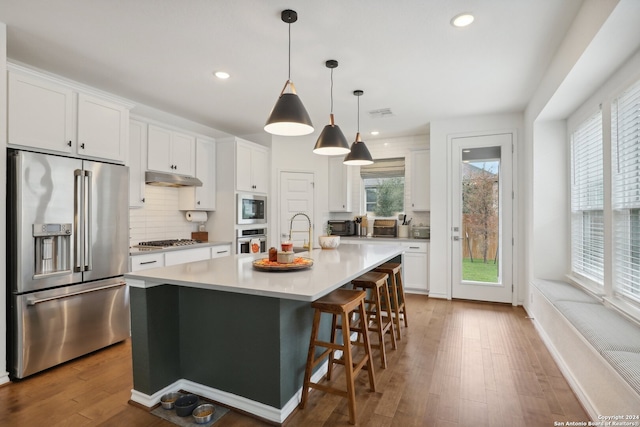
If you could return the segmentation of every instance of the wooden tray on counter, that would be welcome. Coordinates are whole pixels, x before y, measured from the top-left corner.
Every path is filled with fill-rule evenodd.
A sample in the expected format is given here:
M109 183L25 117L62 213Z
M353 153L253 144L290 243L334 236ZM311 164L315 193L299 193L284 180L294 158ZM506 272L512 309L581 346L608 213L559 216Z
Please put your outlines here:
M253 261L253 266L256 270L272 272L280 272L301 270L310 268L313 264L313 260L309 258L300 257L296 257L293 263L282 263L272 262L267 258L265 258Z

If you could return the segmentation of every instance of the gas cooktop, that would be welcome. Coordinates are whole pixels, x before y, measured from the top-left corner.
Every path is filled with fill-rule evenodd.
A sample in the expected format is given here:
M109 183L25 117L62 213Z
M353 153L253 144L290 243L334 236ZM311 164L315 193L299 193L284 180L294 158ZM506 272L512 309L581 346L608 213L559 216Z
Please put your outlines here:
M188 239L169 239L167 240L162 240L143 242L139 242L137 246L142 247L154 247L161 248L165 247L186 246L193 245L202 242L198 240Z

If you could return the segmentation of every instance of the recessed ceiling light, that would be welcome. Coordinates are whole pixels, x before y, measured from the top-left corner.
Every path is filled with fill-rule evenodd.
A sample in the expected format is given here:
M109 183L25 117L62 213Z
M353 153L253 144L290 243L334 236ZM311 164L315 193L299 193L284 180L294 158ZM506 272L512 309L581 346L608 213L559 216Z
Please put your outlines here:
M474 21L474 17L472 14L468 13L463 13L456 16L451 20L451 24L456 27L465 27L469 25Z
M230 74L226 72L222 71L216 71L218 72L214 72L214 74L217 78L222 79L228 79L230 76Z
M374 136L379 135L379 131L371 131L370 134Z
M462 152L464 153L468 153L472 151L469 149L463 149Z

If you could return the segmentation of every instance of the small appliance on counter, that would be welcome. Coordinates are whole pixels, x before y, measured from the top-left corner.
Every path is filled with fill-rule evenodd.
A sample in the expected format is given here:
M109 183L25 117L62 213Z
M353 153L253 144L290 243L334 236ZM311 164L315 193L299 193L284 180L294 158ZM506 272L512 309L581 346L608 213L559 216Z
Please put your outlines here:
M355 231L356 227L355 225L355 221L351 220L329 220L328 223L331 228L331 234L339 236L351 236L356 234Z
M423 226L422 224L415 226L411 226L411 236L416 239L430 239L430 226Z
M373 226L373 237L397 237L397 221L394 219L375 219Z

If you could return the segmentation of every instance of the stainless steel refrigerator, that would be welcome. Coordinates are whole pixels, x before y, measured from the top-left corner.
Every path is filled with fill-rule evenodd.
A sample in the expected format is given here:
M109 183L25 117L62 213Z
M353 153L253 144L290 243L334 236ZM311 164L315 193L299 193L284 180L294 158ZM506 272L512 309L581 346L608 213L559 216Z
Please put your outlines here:
M127 286L123 278L128 266L128 167L73 158L8 149L7 249L8 257L7 280L9 311L9 366L12 377L21 378L125 339L129 336L129 299Z

